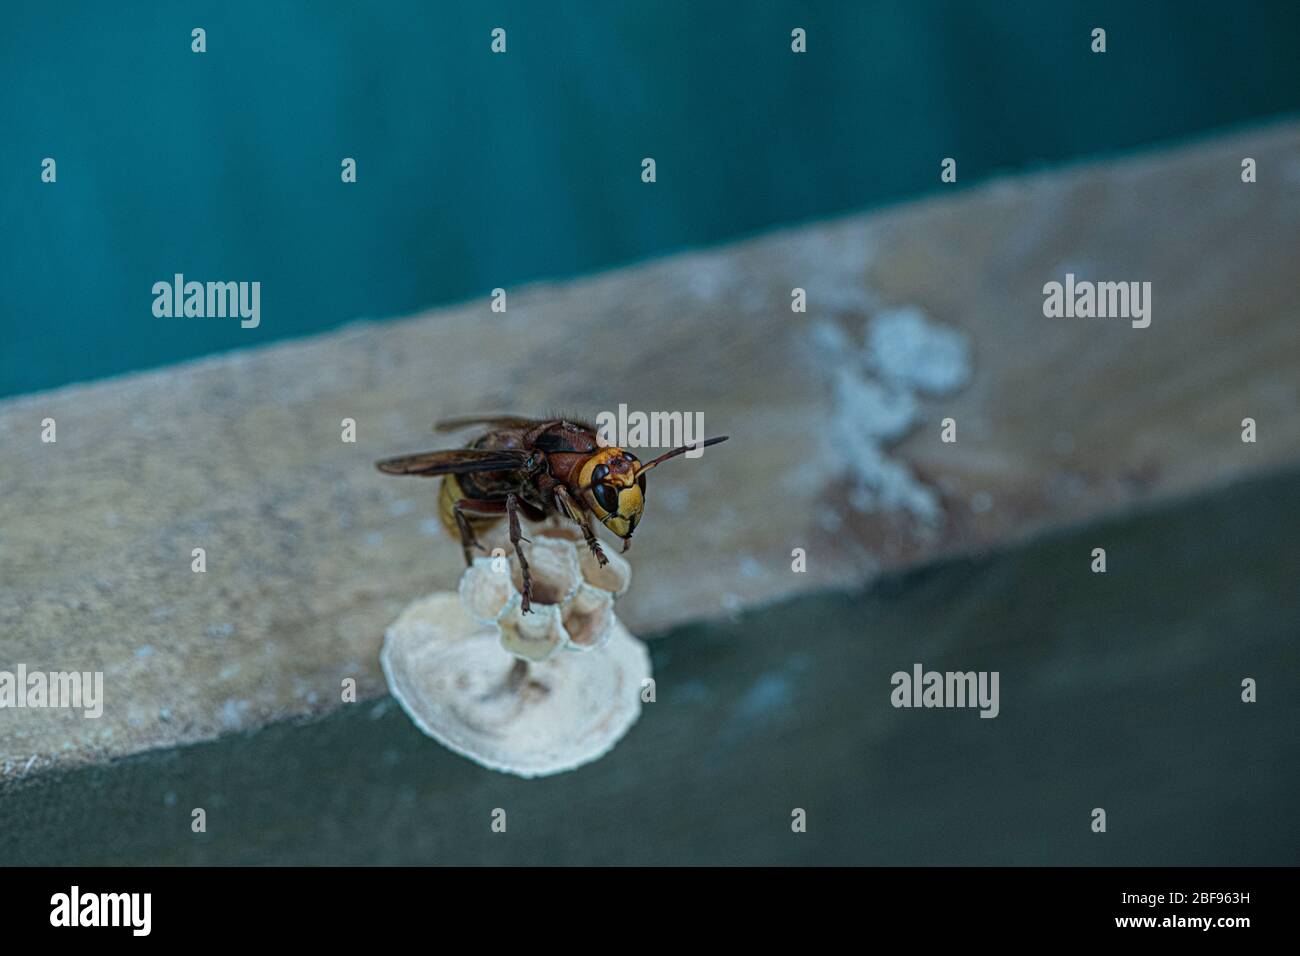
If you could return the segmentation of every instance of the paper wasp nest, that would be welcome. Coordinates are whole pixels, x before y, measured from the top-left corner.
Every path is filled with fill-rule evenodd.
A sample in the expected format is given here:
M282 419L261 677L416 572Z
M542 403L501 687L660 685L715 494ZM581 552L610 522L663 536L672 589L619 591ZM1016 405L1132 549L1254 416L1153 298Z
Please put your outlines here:
M436 592L409 605L387 632L381 661L390 691L421 730L449 748L489 768L529 777L567 771L602 756L624 735L639 715L643 681L651 676L648 652L615 617L612 601L630 585L630 566L619 555L607 553L609 564L602 568L580 540L555 527L534 531L532 543L524 546L533 579L532 613L521 614L522 575L511 546L486 542L494 556L477 558L461 577L458 593Z

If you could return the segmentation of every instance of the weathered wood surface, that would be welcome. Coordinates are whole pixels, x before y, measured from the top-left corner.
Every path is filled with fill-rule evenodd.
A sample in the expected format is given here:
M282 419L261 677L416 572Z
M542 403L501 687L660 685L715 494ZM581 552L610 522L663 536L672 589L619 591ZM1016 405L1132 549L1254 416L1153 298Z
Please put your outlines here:
M0 403L0 668L104 670L107 712L97 721L54 710L0 713L0 780L335 709L343 677L357 677L363 699L384 693L376 656L384 627L412 597L455 581L461 557L435 523L435 484L380 475L370 464L377 457L436 446L428 424L438 417L484 411L643 409L703 411L708 431L731 433L733 442L652 475L646 517L631 555L637 577L619 612L637 634L802 592L864 581L879 569L976 548L1270 468L1300 457L1300 342L1295 271L1300 249L1300 126L1289 124L1150 156L1022 178L883 212L787 230L716 250L685 254L570 283L512 290L507 314L490 313L486 299L429 314ZM861 346L869 322L889 307L913 307L969 336L973 374L961 392L918 402L918 427L874 463L842 440L877 424L864 358L827 345ZM1155 318L1146 330L1120 320L1044 319L1041 286L1069 271L1083 278L1152 281ZM1240 183L1240 158L1258 160L1260 182ZM940 418L958 421L957 444L939 442ZM808 314L790 312L791 288L808 290ZM1241 443L1240 420L1258 420L1259 443ZM40 421L57 419L58 443L40 443ZM792 548L808 550L808 573L791 573ZM358 421L358 443L340 441L342 418ZM206 548L208 572L191 572L191 548ZM159 321L144 313L105 321ZM900 507L886 495L901 480Z

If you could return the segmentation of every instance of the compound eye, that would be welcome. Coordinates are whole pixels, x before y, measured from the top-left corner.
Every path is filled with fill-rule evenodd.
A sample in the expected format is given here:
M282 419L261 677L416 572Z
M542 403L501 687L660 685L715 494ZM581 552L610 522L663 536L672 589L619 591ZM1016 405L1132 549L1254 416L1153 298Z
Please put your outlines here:
M607 477L609 470L607 465L603 464L598 464L593 470L591 479L593 484L603 481Z
M637 480L643 499L646 495L646 479L645 475L639 475Z
M616 514L618 510L618 495L616 490L608 484L601 483L593 486L592 491L597 502L603 510L610 514Z

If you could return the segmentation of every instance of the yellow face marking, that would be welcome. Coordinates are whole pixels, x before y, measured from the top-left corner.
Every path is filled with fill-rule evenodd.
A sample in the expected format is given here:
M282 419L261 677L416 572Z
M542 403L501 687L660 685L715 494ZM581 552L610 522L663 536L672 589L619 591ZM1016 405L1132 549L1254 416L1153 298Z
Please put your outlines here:
M631 535L640 519L644 505L643 497L638 486L634 483L621 489L618 494L618 513L602 520L606 527L620 537L626 538Z
M597 452L584 465L579 474L579 483L586 488L586 500L598 519L612 532L622 538L630 537L640 519L644 506L644 498L635 471L636 465L622 449L610 447Z

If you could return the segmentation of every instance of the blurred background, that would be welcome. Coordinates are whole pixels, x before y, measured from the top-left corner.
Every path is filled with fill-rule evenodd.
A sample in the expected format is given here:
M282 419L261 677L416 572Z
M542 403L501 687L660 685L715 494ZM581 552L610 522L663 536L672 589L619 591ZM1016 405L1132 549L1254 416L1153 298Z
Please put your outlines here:
M1148 168L1135 199L1123 171L1060 193L1032 186L989 191L957 217L910 220L911 248L872 247L880 302L918 307L974 330L976 378L960 399L987 431L957 456L915 432L898 454L949 508L940 549L884 553L901 538L845 504L841 476L788 452L752 484L798 486L823 573L890 570L869 586L812 593L648 634L661 701L611 754L579 772L531 782L490 773L428 741L375 683L359 707L316 707L319 682L284 681L298 721L201 701L183 681L218 685L242 654L254 699L264 666L297 679L310 660L375 678L382 622L428 583L432 553L459 562L412 492L376 483L371 446L340 448L335 422L356 413L376 443L427 437L430 382L474 366L416 322L338 345L291 403L277 401L277 365L214 370L114 393L59 436L74 465L52 473L31 435L46 400L0 406L0 490L0 644L0 667L53 646L120 652L123 675L153 675L219 726L173 716L181 704L138 694L142 742L91 738L73 769L25 774L35 751L0 747L3 774L24 779L0 793L0 863L552 863L1295 864L1300 847L1297 556L1286 532L1300 522L1300 449L1285 444L1299 393L1258 369L1289 368L1296 300L1284 203L1242 214L1236 155L1216 156L1172 184ZM1222 138L1300 115L1300 4L1052 0L768 2L153 2L7 5L0 18L0 398L157 367L568 277L1029 172ZM655 337L677 317L722 326L735 303L680 293L693 267L763 289L749 327L700 346L697 369L661 377L650 362L640 384L706 383L731 418L807 435L833 401L834 348L814 353L826 369L783 367L789 290L808 263L781 264L777 244L655 272L625 363L672 351ZM1153 334L1036 323L1044 270L1139 249L1169 295ZM918 659L934 670L1000 667L1004 699L997 721L959 710L899 711L863 687ZM262 325L154 319L151 286L179 271L196 280L260 280ZM185 614L206 614L173 550L200 532L240 557L212 579L212 605L243 615L169 644ZM728 510L733 527L761 527L771 500L747 501L738 468L660 524L694 528L703 509ZM789 541L698 569L689 584L713 602L764 579L740 569L774 561L787 580ZM812 261L840 251L842 287L860 291L864 231L852 223L791 242ZM511 394L595 395L606 379L515 359ZM600 312L580 339L593 355L625 344L583 290L560 290L541 315ZM1271 181L1250 197L1295 197L1300 157L1286 131L1269 140ZM1182 210L1210 196L1216 203L1177 246L1149 210ZM1220 394L1275 411L1257 447L1238 442L1240 410ZM110 609L163 637L96 632ZM568 358L559 324L515 331ZM1092 575L1081 560L1101 538L1112 551L1112 573ZM512 807L509 841L476 821L496 805ZM855 343L877 301L836 317ZM1253 241L1234 259L1220 248L1218 223ZM189 832L189 807L203 804L217 823L209 835ZM958 185L940 186L939 158L961 156ZM1112 840L1087 828L1092 807L1108 808ZM366 385L331 405L330 376ZM1258 704L1239 701L1242 675L1262 678ZM186 397L185 414L163 419L170 388ZM790 55L794 26L807 29L809 56ZM789 831L791 806L809 811L808 834ZM507 55L489 52L492 28L507 29ZM1108 30L1104 57L1088 50L1094 26ZM40 182L43 158L57 160L57 187ZM640 182L645 156L658 163L654 189ZM357 184L339 181L344 157L357 160ZM207 53L191 53L192 28L205 29ZM1224 341L1223 363L1199 361Z
M938 188L938 157L961 156L961 188L990 176L1198 136L1300 109L1300 5L1290 0L1241 4L1075 0L960 3L937 0L743 4L687 0L640 3L388 0L378 3L144 1L127 5L11 3L4 8L0 50L0 396L42 389L328 329L353 320L398 315L537 279L570 276L784 224L910 198ZM200 280L261 280L263 325L153 320L151 286L179 271ZM1108 52L1093 58L1087 38L1097 24L1108 29ZM811 56L790 55L790 29L806 28ZM641 188L640 160L658 161L656 189ZM508 55L490 54L490 30L507 28ZM39 181L45 156L58 161L57 189ZM340 183L341 158L357 159L358 183ZM190 52L193 27L207 30L207 54Z

